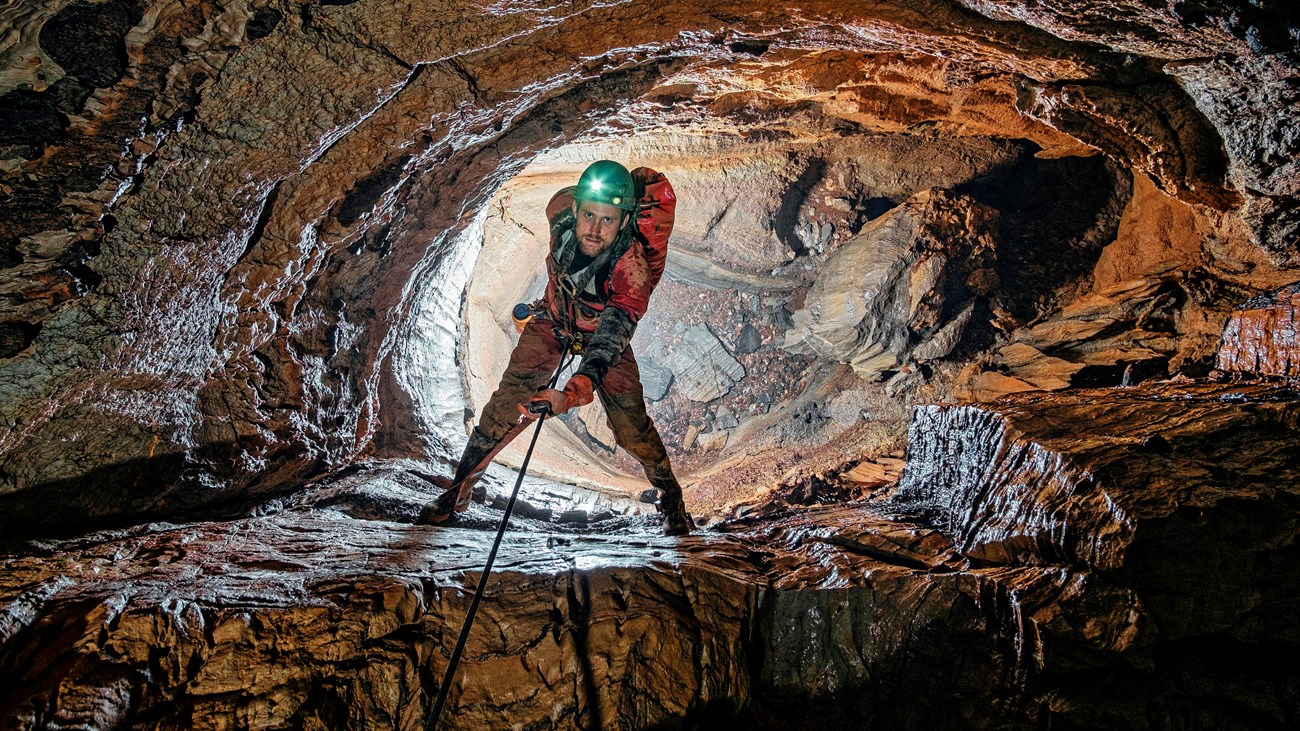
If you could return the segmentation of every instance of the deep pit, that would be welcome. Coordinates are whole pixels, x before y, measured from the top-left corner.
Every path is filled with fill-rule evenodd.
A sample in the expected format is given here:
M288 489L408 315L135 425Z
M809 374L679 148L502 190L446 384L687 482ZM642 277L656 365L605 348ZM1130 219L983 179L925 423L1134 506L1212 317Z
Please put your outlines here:
M445 720L453 728L1294 728L1300 679L1280 661L1296 651L1297 428L1297 67L1300 21L1279 3L906 3L495 3L20 1L0 11L0 282L0 707L1 728L421 728L521 454L506 452L467 516L444 528L412 524L446 477L514 341L508 308L538 293L549 195L599 158L662 170L680 198L666 275L634 340L650 402L701 530L687 539L662 538L640 472L590 408L546 427Z

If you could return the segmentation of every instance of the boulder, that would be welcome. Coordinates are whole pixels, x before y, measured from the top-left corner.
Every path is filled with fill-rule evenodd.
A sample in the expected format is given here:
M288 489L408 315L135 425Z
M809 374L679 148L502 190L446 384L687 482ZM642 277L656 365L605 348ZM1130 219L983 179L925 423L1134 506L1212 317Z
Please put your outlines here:
M705 452L722 450L726 446L731 432L724 430L720 430L700 434L697 440L697 445L701 451Z
M883 457L874 459L863 460L841 474L841 477L865 488L878 488L897 482L900 478L906 462L896 458Z
M737 337L734 351L738 354L750 354L755 352L761 347L762 341L761 335L755 327L750 323L746 323Z
M997 212L963 195L935 189L921 193L867 225L861 233L845 242L829 257L806 296L804 306L794 314L793 326L786 334L784 347L791 352L827 358L851 365L860 378L875 380L911 359L922 361L943 358L957 346L971 317L975 297L987 294L987 272L994 259L993 229Z
M640 374L644 395L647 400L653 402L663 399L667 394L674 380L674 374L670 369L663 366L648 356L638 356L636 360Z
M731 429L739 426L739 421L735 414L729 407L724 406L719 408L713 422L714 429L719 430Z
M671 343L656 343L652 345L654 358L672 371L677 388L689 399L701 402L711 401L729 393L733 385L745 376L745 369L725 348L716 336L703 323L676 328Z

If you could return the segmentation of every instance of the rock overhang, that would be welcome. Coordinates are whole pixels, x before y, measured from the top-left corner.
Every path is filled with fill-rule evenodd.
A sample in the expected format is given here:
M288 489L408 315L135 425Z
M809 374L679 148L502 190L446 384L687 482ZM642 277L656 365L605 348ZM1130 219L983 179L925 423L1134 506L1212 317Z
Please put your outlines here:
M779 503L695 537L672 539L656 535L653 521L615 518L600 532L526 529L509 534L451 698L453 728L528 722L561 726L585 719L607 727L636 728L677 721L725 725L888 724L909 728L1056 725L1087 727L1102 715L1122 727L1144 727L1154 708L1223 723L1257 716L1283 727L1294 712L1260 702L1294 685L1294 673L1260 674L1258 662L1293 649L1295 586L1272 572L1295 561L1297 500L1275 500L1270 492L1294 493L1295 452L1270 419L1295 429L1295 394L1275 385L1163 384L1135 388L1103 403L1088 393L1027 396L982 408L966 407L919 422L909 474L900 492L850 504L784 506ZM0 586L0 667L18 679L3 696L15 719L61 718L99 725L148 717L166 726L422 722L491 538L489 511L475 506L460 527L423 527L406 522L422 505L419 493L394 490L393 474L377 469L352 483L373 495L348 504L331 485L311 489L317 498L266 504L257 516L225 522L144 526L36 544L26 555L8 553ZM993 510L988 499L957 510L923 492L943 483L983 498L997 494L1053 512L1076 510L1106 521L1089 495L1104 491L1130 514L1136 537L1119 566L1066 550L1025 553L987 551L965 537L1023 517L1008 533L1037 528L1032 511ZM940 472L962 468L926 452L995 461L1022 470L1019 478L1004 480L1006 469L969 470L969 485ZM1196 461L1194 446L1227 433L1255 450L1225 450L1217 472ZM1061 413L1092 409L1102 416L1081 441L1061 438ZM1169 470L1186 470L1200 499L1170 513ZM1208 422L1148 408L1179 401L1216 413ZM1014 452L1028 444L1056 460L1020 460ZM1142 466L1141 452L1170 456L1169 462ZM1190 705L1181 683L1206 683ZM1034 479L1075 487L1052 493ZM1070 546L1069 532L1047 537ZM973 431L990 443L972 446Z
M8 486L104 484L112 499L78 508L92 516L121 501L128 512L171 511L217 498L283 489L305 475L336 468L363 454L447 453L455 447L423 435L391 362L400 332L412 326L411 289L493 192L535 154L590 131L601 137L710 114L747 123L751 138L788 136L796 125L836 139L847 129L925 127L940 135L1015 130L1057 154L1083 149L1077 139L1148 175L1167 192L1218 207L1232 202L1214 190L1261 190L1247 227L1270 251L1285 246L1269 227L1287 226L1287 170L1267 171L1246 154L1240 116L1213 83L1260 77L1259 103L1275 98L1286 61L1271 45L1250 49L1248 38L1263 16L1206 14L1193 28L1176 12L1145 12L1132 22L1160 33L1134 35L1046 10L1010 12L938 2L920 8L814 2L798 11L721 2L511 10L493 15L475 5L378 8L363 4L312 6L297 14L249 4L219 11L151 12L121 40L128 60L121 82L97 90L71 126L73 143L7 167L37 174L15 201L71 195L77 213L52 215L55 205L11 225L22 276L49 282L48 295L23 296L6 331L17 350L3 364L17 388L7 415ZM59 72L33 33L58 5L13 21L28 31L9 58L41 58L44 77L17 70L6 81L44 95ZM131 474L160 456L176 464L164 471L179 488L134 498ZM94 192L59 170L76 169L76 155L117 166ZM1230 69L1200 61L1211 50L1275 63ZM144 111L146 130L124 133ZM1285 104L1268 124L1286 124ZM132 141L124 155L112 135Z

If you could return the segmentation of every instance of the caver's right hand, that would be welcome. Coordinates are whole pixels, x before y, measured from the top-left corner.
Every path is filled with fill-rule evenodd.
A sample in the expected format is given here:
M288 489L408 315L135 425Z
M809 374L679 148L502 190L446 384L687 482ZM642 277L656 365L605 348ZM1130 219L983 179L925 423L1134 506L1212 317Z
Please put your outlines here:
M579 374L572 376L562 391L548 388L539 390L527 403L518 405L520 413L529 418L534 418L542 414L561 415L573 408L577 408L593 402L594 396L594 389L591 381L587 376Z

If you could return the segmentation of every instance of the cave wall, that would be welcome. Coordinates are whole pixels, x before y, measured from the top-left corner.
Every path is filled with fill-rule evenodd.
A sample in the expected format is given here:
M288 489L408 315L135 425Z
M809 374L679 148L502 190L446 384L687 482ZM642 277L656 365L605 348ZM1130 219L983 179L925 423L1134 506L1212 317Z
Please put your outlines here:
M786 115L815 113L821 134L836 134L837 125L922 125L945 133L972 122L951 107L915 102L931 84L889 75L915 65L952 88L999 87L1015 130L1092 146L1178 200L1227 219L1278 265L1296 263L1295 17L1270 5L1185 3L1154 9L1131 3L1005 5L938 1L915 4L810 2L793 12L782 4L675 2L562 5L233 3L224 6L119 0L107 3L23 2L6 7L0 108L0 266L0 497L4 530L192 511L284 489L368 454L420 454L433 449L414 422L392 359L412 317L412 294L495 189L540 152L587 133L609 137L663 122L683 94L756 129ZM853 54L862 76L842 97L817 99L826 83L795 84L762 74L763 57L830 51ZM690 72L713 85L660 87L666 79ZM826 59L810 57L799 78L812 79ZM717 79L747 80L723 89Z

